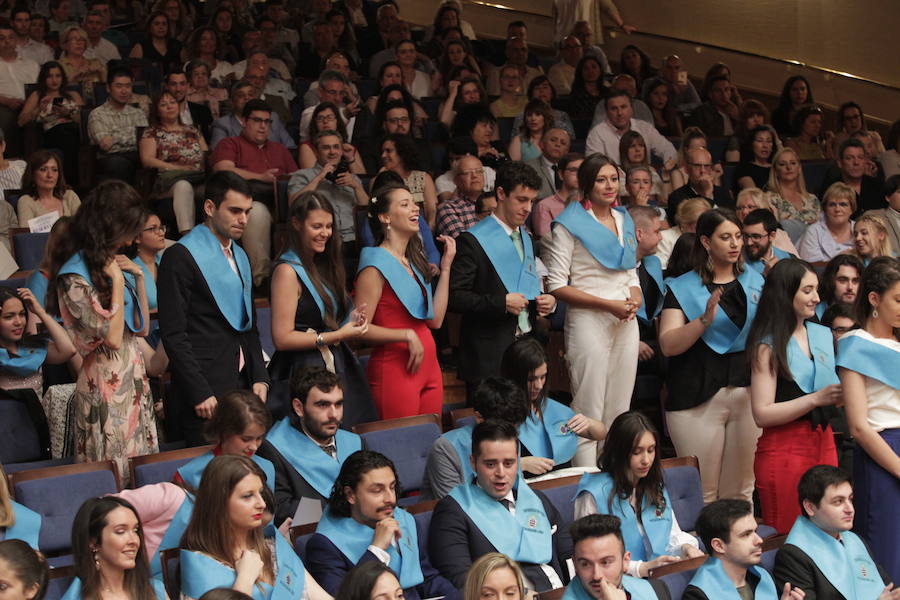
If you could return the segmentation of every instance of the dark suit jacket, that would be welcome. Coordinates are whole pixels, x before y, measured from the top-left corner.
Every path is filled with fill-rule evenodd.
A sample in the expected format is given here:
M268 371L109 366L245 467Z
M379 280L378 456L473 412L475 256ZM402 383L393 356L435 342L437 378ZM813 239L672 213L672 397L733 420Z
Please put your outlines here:
M779 549L776 556L773 576L777 590L783 589L785 582L789 582L793 587L799 587L805 592L805 600L837 600L845 598L828 580L816 564L814 560L799 548L791 544L786 544ZM890 578L879 565L879 573L883 582L889 582Z
M309 540L306 547L306 559L304 564L314 578L329 594L336 595L341 583L348 572L355 566L332 542L329 538L316 532ZM419 557L424 580L422 584L404 590L405 600L417 600L442 596L446 596L447 600L454 600L462 596L451 582L444 578L430 563L425 548L419 545ZM358 564L379 560L373 553L367 550L360 559Z
M543 156L539 156L539 157L523 162L535 169L541 179L541 188L538 195L537 200L540 200L556 193L556 184L551 175L546 168L543 161Z
M882 190L882 184L877 178L866 175L863 175L860 186L860 191L857 195L856 200L857 207L851 218L855 219L864 212L869 210L882 209L887 208L887 203ZM819 192L819 196L820 201L824 198L824 194L831 185L842 180L841 172L837 169L829 169L824 178Z
M677 211L677 207L683 200L695 197L704 197L693 190L690 183L688 183L672 192L669 196L666 210L669 223L675 225L675 216ZM713 186L713 198L705 198L711 203L719 207L735 209L735 202L729 191L719 186Z
M193 123L198 129L204 137L208 144L210 140L210 131L213 120L213 116L210 109L207 105L192 102L188 102L188 107Z
M172 432L184 434L188 443L195 445L207 443L202 434L204 421L195 414L194 407L212 395L218 397L231 390L248 387L256 382L270 383L263 359L255 311L251 316L253 325L247 332L235 331L221 313L197 264L185 246L176 244L168 249L160 265L158 274L159 320L162 339L169 356L172 375L172 399L167 407L167 422L182 429ZM240 350L243 349L245 364L243 372L238 371Z
M273 463L275 470L275 523L280 525L286 518L294 517L301 498L313 498L324 503L327 499L319 494L314 487L307 482L270 442L266 440L258 449L257 454Z
M453 497L447 496L438 502L432 515L428 538L428 552L433 564L443 575L459 588L463 587L467 573L473 562L486 553L497 551ZM542 503L551 525L555 530L553 534L553 555L549 565L556 571L564 585L569 580L564 562L573 555L573 544L567 527L561 525L561 518L557 510L540 491L535 490ZM548 591L551 583L538 564L530 563L520 563L525 575L540 592Z
M456 237L457 253L452 266L448 310L462 314L458 368L459 377L464 381L474 383L487 376L499 375L502 354L515 339L518 317L507 312L505 306L506 289L479 242L471 233L465 232ZM528 308L531 319L536 313L536 302L530 301ZM530 236L524 242L533 245Z
M719 112L713 105L707 102L698 107L692 114L691 117L693 124L700 128L707 137L725 137L725 121L726 117Z

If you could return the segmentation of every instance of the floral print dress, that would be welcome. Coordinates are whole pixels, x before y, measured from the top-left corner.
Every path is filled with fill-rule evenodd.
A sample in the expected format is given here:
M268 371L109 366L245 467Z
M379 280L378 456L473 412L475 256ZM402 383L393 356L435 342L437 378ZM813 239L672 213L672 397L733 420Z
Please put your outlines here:
M136 339L126 326L120 348L114 351L103 344L114 311L104 309L94 288L82 276L67 274L59 277L59 303L64 325L84 362L78 376L73 399L74 419L75 455L77 462L112 460L116 462L123 484L129 482L128 457L158 452L157 432L154 418L152 398L143 359Z

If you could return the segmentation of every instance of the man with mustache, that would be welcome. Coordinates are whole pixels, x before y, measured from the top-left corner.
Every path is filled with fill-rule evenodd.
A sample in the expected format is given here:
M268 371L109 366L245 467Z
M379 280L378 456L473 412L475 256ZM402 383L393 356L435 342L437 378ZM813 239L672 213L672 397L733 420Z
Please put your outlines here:
M382 454L371 451L358 451L348 457L342 466L325 512L317 527L316 532L307 543L305 565L316 580L329 594L337 594L343 579L355 565L369 561L380 561L390 568L397 576L407 600L443 596L450 600L460 597L454 586L434 569L429 562L424 547L420 547L416 523L411 514L396 506L400 490L396 470L392 462Z
M271 461L275 467L275 523L279 524L296 513L301 498L311 498L324 502L330 495L335 480L346 458L361 448L361 441L358 435L340 429L344 411L344 398L339 377L321 366L294 370L290 382L292 412L273 426L256 454Z

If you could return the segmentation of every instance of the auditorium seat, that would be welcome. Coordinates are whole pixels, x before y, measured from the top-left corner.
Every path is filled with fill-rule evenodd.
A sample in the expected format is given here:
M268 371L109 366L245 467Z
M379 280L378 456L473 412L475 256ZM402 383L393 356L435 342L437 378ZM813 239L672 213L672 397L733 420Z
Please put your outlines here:
M28 396L35 397L23 390L4 392L0 398L0 464L22 463L49 459L49 434L44 416L36 400L29 400Z
M289 534L292 545L298 556L304 561L306 560L306 545L309 540L316 530L317 523L307 523L302 525L291 527Z
M461 408L459 409L455 409L450 412L451 425L453 429L464 427L468 425L473 425L477 423L475 412L474 408Z
M775 558L779 549L784 545L787 535L776 535L765 539L762 546L763 553L761 559L761 566L767 570L770 574L774 574Z
M169 598L172 599L181 597L180 566L180 548L170 548L160 552L160 559L162 567L163 583Z
M75 514L86 499L118 492L121 488L116 464L108 460L102 461L50 467L13 473L9 477L12 494L16 501L41 515L42 521L39 543L40 550L46 554L61 554L69 551L72 524Z
M11 228L9 232L10 248L10 252L21 270L33 270L38 268L44 256L44 249L49 238L49 233L31 233L28 228Z
M132 487L136 488L146 485L172 481L175 473L179 468L194 458L203 454L209 450L212 446L200 446L128 458L133 480Z
M60 600L68 589L75 577L75 570L73 565L50 568L47 585L43 600Z
M414 517L416 524L419 549L427 555L428 543L427 537L430 526L430 523L433 510L437 503L437 500L421 502L407 506L405 509Z
M699 460L694 456L679 457L663 459L661 461L666 489L673 504L672 508L678 521L680 528L684 531L693 531L700 512L704 505L703 493L699 469Z
M690 581L699 567L703 565L707 558L706 556L699 557L662 566L652 570L649 577L661 580L667 588L670 594L672 600L681 600L683 594Z
M580 475L573 475L571 476L563 477L536 482L529 484L532 489L540 490L560 513L561 521L558 526L567 529L574 520L574 500L578 486L582 476Z
M404 496L397 501L404 506L414 503L417 499L413 493L421 489L423 481L428 451L441 434L439 416L432 414L427 414L362 424L353 427L353 431L361 436L363 448L382 453L393 461L396 468Z

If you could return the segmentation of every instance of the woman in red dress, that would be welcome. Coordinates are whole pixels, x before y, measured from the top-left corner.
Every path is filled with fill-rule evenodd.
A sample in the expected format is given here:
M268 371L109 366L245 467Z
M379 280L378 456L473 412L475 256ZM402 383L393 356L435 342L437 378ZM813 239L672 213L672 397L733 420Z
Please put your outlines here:
M443 398L442 378L434 341L429 328L440 328L446 312L451 264L456 252L455 240L446 236L440 236L445 245L437 285L432 298L430 282L431 275L419 233L419 210L407 188L399 185L389 185L378 190L369 205L370 224L378 245L362 249L355 291L356 304L365 311L371 325L362 339L377 346L370 357L368 375L372 395L381 420L428 413L441 414Z

